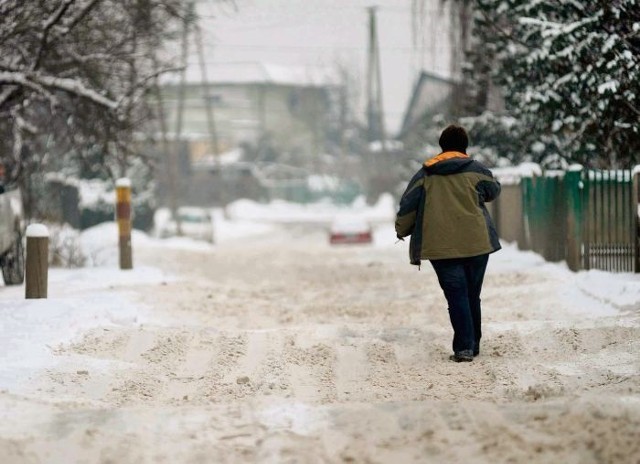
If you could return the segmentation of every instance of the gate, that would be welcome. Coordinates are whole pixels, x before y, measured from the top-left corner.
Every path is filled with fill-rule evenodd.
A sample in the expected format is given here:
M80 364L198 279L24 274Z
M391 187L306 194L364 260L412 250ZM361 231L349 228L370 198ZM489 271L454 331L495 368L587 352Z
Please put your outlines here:
M635 272L636 254L637 202L634 198L633 178L631 170L598 171L594 170L586 170L581 173L582 191L582 245L581 256L583 269L597 269L618 272Z

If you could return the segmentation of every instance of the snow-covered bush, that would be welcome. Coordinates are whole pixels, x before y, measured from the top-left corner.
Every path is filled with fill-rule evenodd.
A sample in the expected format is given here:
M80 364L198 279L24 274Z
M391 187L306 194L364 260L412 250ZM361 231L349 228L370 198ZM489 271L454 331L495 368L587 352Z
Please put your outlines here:
M84 266L87 260L81 249L80 240L80 232L67 225L48 224L49 236L49 265L53 267L75 268Z

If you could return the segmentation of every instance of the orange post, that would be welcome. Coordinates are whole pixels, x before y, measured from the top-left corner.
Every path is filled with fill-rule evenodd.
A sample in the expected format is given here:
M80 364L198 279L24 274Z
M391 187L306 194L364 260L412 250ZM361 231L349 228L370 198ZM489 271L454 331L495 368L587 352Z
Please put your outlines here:
M129 179L125 178L117 179L116 186L116 218L118 226L119 236L119 257L120 269L127 270L133 268L132 257L131 232L131 183Z

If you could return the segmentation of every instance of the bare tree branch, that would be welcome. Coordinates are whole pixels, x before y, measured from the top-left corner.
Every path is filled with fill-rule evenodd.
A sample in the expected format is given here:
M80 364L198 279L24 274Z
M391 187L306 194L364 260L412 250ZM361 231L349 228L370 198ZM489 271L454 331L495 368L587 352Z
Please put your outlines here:
M127 106L134 102L150 89L153 85L152 81L156 79L160 76L172 72L178 72L183 70L185 66L178 66L180 67L164 68L156 71L144 77L133 84L128 94L121 97L118 101L120 106Z
M68 9L76 0L64 0L62 4L58 8L43 24L43 38L45 38L51 28L60 21L63 16Z
M32 71L38 68L40 64L48 42L49 33L52 27L59 22L69 8L76 0L65 0L59 7L44 23L39 48L34 61L31 67Z
M87 16L87 14L102 0L90 0L79 12L70 19L68 23L64 25L65 26L61 28L64 35L68 33Z
M4 88L2 92L0 92L0 107L1 109L3 105L19 87L15 85L11 86L8 86Z
M640 116L640 109L639 109L634 106L627 100L622 100L625 105L630 109L637 115Z

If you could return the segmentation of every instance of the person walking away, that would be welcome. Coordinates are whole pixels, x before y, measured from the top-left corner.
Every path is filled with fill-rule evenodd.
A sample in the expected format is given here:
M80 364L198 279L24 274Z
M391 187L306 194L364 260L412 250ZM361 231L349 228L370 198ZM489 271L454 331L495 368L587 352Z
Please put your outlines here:
M439 141L442 152L436 156L427 160L410 181L401 199L395 223L396 236L401 240L410 235L409 251L411 264L420 266L422 260L429 260L436 273L438 280L448 304L448 309L453 330L453 354L450 359L457 362L469 362L479 354L481 334L481 303L480 296L489 255L501 248L496 230L484 203L497 199L501 189L500 183L494 178L490 170L467 154L468 137L464 127L451 124L442 131Z

